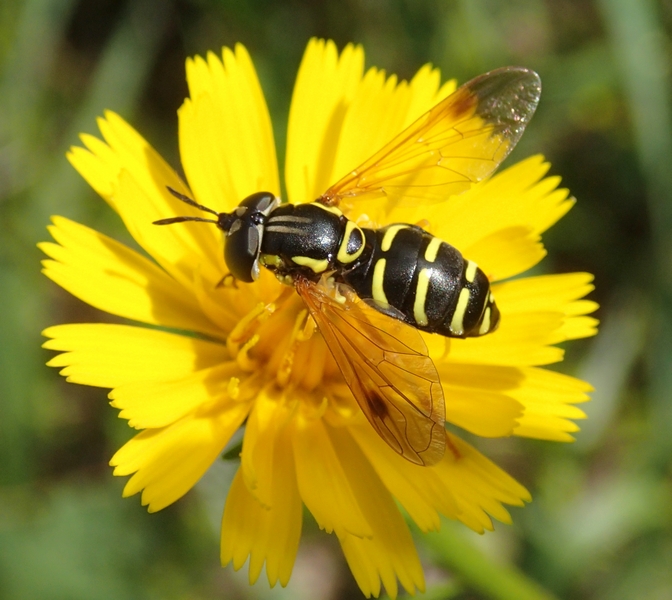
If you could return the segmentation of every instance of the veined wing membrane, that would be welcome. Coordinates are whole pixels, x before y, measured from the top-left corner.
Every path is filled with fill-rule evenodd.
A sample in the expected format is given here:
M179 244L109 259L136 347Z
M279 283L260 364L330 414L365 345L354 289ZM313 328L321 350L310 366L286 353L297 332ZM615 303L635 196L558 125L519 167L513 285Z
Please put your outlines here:
M491 174L515 146L536 109L541 91L540 78L532 71L518 67L505 67L480 76L463 85L398 135L364 163L327 190L319 200L325 204L337 205L343 202L350 205L366 198L386 197L394 201L407 197L414 201L438 201L463 191Z
M398 453L411 462L421 465L435 464L442 458L445 450L445 407L443 393L438 374L419 331L366 305L354 293L346 294L344 303L338 302L316 283L303 279L295 281L296 289L307 305L358 404L377 433Z

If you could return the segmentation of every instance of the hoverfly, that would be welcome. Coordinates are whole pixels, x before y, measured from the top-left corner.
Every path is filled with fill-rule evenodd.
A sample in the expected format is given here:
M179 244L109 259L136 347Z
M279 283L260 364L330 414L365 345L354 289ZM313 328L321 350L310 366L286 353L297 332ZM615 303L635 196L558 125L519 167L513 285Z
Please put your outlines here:
M181 216L157 220L158 226L194 220L215 223L225 234L224 258L232 277L245 283L258 279L261 265L274 272L280 281L293 286L305 303L354 396L373 428L397 453L415 464L431 465L442 459L446 447L444 399L440 379L419 331L460 338L485 335L497 329L500 316L485 273L453 247L416 225L399 223L376 229L360 227L344 213L375 197L388 202L428 202L444 200L492 174L518 142L538 103L542 86L537 74L524 68L510 67L491 71L461 86L311 203L294 205L283 203L273 193L260 191L244 199L231 213L218 213L171 189L181 201L213 215L215 219Z

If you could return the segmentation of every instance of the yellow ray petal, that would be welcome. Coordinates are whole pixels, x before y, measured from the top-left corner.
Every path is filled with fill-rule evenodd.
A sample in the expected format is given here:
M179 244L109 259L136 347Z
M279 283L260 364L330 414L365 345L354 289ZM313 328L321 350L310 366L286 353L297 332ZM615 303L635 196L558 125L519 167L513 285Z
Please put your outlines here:
M116 387L109 395L112 406L121 410L119 417L128 420L129 426L138 429L166 427L196 408L206 409L211 408L213 403L218 403L228 396L229 383L234 376L238 382L242 374L236 361L229 361L219 365L194 372L179 378L173 376L166 380L136 382ZM240 397L236 395L236 400L240 401Z
M465 257L477 263L490 279L494 281L509 278L525 271L537 264L546 254L539 236L526 227L510 227L505 229L501 229L483 238L465 250Z
M116 315L151 324L202 332L217 337L222 332L205 318L193 296L154 264L131 249L93 230L62 217L53 217L54 225L48 229L58 244L42 243L38 246L53 259L44 261L44 274L75 296L97 308Z
M67 159L79 173L99 195L103 197L106 201L111 202L115 183L122 166L119 156L105 143L99 139L89 134L81 134L80 138L86 147L72 146L66 154Z
M531 312L556 311L565 314L585 314L595 309L597 305L593 303L580 305L585 310L577 313L573 306L574 302L583 297L595 288L592 284L593 276L587 273L569 273L528 277L493 285L493 293L499 306L506 314Z
M524 412L514 433L520 436L559 441L571 441L575 439L570 434L578 430L577 425L570 420L585 419L585 413L573 404L588 401L588 394L593 388L587 383L568 376L541 369L525 369L525 383L512 393L524 407Z
M385 79L384 72L371 68L359 87L345 118L338 145L338 158L333 170L332 184L359 166L388 142L455 90L457 84L453 79L440 87L440 72L429 65L424 65L409 83L403 81L397 84L396 75ZM347 213L351 218L356 219L362 216L374 226L395 222L408 222L413 223L426 218L426 206L414 207L413 203L399 203L395 200L381 198L368 200Z
M410 93L406 82L397 85L397 78L393 75L387 79L384 71L372 68L365 74L347 110L336 145L337 152L332 171L329 175L329 184L334 183L344 175L361 164L391 139L402 129L410 100Z
M250 493L259 501L262 506L269 507L272 501L272 470L275 441L280 431L286 424L291 415L290 410L281 398L272 397L265 391L261 391L256 398L247 422L241 455L241 472Z
M574 203L569 199L567 190L555 189L560 181L557 177L543 178L549 167L538 154L512 166L445 203L429 207L422 218L430 220L433 233L464 252L469 247L497 230L512 227L527 227L534 233L540 234L568 211Z
M580 299L594 288L592 284L592 275L585 273L571 273L559 275L549 275L526 278L494 285L493 292L503 314L522 314L526 312L555 311L563 316L561 324L551 335L549 343L555 344L566 340L592 336L596 333L597 319L583 316L597 309L598 305L594 302Z
M523 406L513 398L504 394L462 389L456 388L450 385L450 379L444 376L443 371L439 367L439 373L443 382L446 404L446 421L458 426L476 435L484 437L499 437L511 435L515 430L518 418L523 414Z
M114 474L121 476L135 473L124 487L124 498L142 491L142 505L148 505L149 512L155 512L171 504L188 492L222 451L229 439L242 423L249 410L249 403L227 402L216 412L192 413L165 428L144 430L129 441L111 458L110 465L115 467Z
M330 41L311 39L306 50L299 69L291 102L288 127L285 177L289 201L296 203L312 201L327 189L330 184L338 144L339 132L349 105L358 87L363 74L364 54L361 46L347 45L339 56L335 44Z
M596 332L597 320L580 315L584 311L590 312L597 307L595 303L578 299L593 289L591 275L583 273L562 274L517 279L493 285L492 291L502 314L501 323L497 331L482 338L474 338L463 340L451 340L450 361L469 363L499 364L507 366L543 365L561 360L563 354L561 350L550 346L567 339L590 336Z
M455 499L458 509L456 517L475 531L482 533L484 529L493 529L489 515L504 523L511 523L510 515L502 504L518 506L531 499L528 491L511 477L460 438L447 433L449 447L442 462L432 468L450 491Z
M213 224L188 222L167 226L154 225L153 220L180 215L208 216L181 203L168 212L156 207L144 193L127 171L120 172L117 190L115 196L118 200L119 211L128 230L141 247L147 251L163 269L185 287L191 287L195 270L214 287L228 271L223 258L224 241L221 231Z
M594 336L597 332L597 328L599 321L594 318L585 316L583 317L570 317L565 319L561 327L555 333L551 343L559 343L567 340L584 338Z
M345 428L328 427L328 432L359 506L372 531L371 538L362 538L351 534L339 535L339 540L347 561L364 594L378 595L381 580L390 598L395 598L397 593L397 579L409 593L414 594L416 589L424 592L424 575L410 533L389 492L364 454Z
M530 499L529 493L521 485L466 443L451 434L447 434L448 446L444 460L432 467L419 467L406 461L388 448L377 436L373 436L361 425L349 429L386 486L423 531L436 530L441 526L436 513L461 521L479 533L492 528L491 516L509 524L510 518L502 504L519 506Z
M71 324L50 327L42 333L50 339L43 344L44 349L62 351L46 364L55 367L64 367L60 373L74 383L111 388L142 381L163 381L185 377L200 369L204 369L228 360L229 356L225 346L199 339L135 326L104 324Z
M402 458L388 447L365 423L361 425L353 425L348 428L353 437L364 453L385 486L423 531L438 531L441 525L439 514L455 516L459 510L452 495L429 467L419 467Z
M559 361L563 356L563 350L550 345L554 342L554 334L563 324L563 314L550 312L550 313L503 314L498 330L480 338L456 339L451 340L449 360L452 362L514 366L544 365Z
M446 97L456 90L457 84L455 79L450 80L441 85L441 75L439 69L435 69L429 64L425 64L418 71L411 80L409 84L410 90L410 102L405 119L398 132L393 132L394 135L410 125L421 116Z
M176 227L159 227L152 224L157 219L178 215L203 215L199 211L187 206L168 192L168 186L186 195L192 194L175 172L133 128L115 113L108 111L97 121L106 142L89 135L80 136L86 148L72 147L67 158L97 192L103 196L119 214L136 241L170 273L183 284L190 282L190 272L198 265L207 270L212 280L223 268L221 237L214 227L206 227L201 224L186 223Z
M352 483L346 475L344 461L335 448L322 419L299 417L296 424L293 445L297 468L297 478L301 497L321 528L330 533L334 530L340 537L349 533L358 537L371 537L372 533L370 525L362 514L360 506L352 488Z
M232 561L236 570L242 568L249 555L250 559L250 582L254 584L265 562L268 581L272 587L278 581L284 586L288 583L298 548L302 522L302 507L297 486L291 443L285 431L274 441L271 470L266 475L272 479L269 506L262 506L250 492L244 481L241 470L236 474L228 495L222 521L221 560L223 567Z
M234 51L224 47L221 59L209 52L206 60L198 56L187 60L186 65L190 96L178 111L179 125L180 155L187 178L197 201L217 211L230 211L246 196L261 190L279 194L278 171L270 117L256 73L248 53L242 45L237 44Z
M337 153L329 180L329 184L333 184L346 174L359 166L405 128L430 109L454 88L454 83L439 89L440 81L440 72L426 64L410 82L398 82L395 75L386 78L385 72L374 68L368 70L357 89L347 110L336 146ZM404 220L401 215L387 215L392 220ZM368 216L375 219L378 215L371 215L368 203L365 208Z
M402 458L390 449L371 428L367 423L349 427L350 432L365 454L386 487L399 502L423 531L437 531L440 527L439 514L450 515L457 515L457 506L453 498L431 468L419 467Z
M525 367L507 367L495 365L443 363L439 367L441 378L451 388L477 394L487 393L514 399L523 410L517 417L513 432L517 435L570 442L573 438L567 433L579 429L570 419L580 419L585 418L584 412L572 405L589 400L587 393L593 389L588 383L565 375L544 369ZM481 409L477 403L471 407L475 415Z

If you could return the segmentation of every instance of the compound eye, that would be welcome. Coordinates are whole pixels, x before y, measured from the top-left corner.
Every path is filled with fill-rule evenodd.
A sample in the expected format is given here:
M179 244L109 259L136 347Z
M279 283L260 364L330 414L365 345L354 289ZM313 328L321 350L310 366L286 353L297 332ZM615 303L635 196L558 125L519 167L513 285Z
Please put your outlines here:
M225 239L225 249L224 253L227 266L233 276L238 280L249 283L257 279L259 275L258 259L260 251L260 243L261 239L259 227L250 220L237 219L232 225Z

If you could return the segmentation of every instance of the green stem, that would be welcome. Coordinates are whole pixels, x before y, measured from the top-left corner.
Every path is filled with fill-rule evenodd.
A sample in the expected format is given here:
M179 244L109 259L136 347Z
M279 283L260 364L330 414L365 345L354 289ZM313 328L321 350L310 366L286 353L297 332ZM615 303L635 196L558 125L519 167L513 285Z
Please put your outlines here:
M495 562L467 538L466 532L460 532L457 525L444 520L440 532L423 536L424 545L433 553L433 558L436 563L445 568L466 588L479 593L484 597L496 600L555 600L554 596L515 567Z

